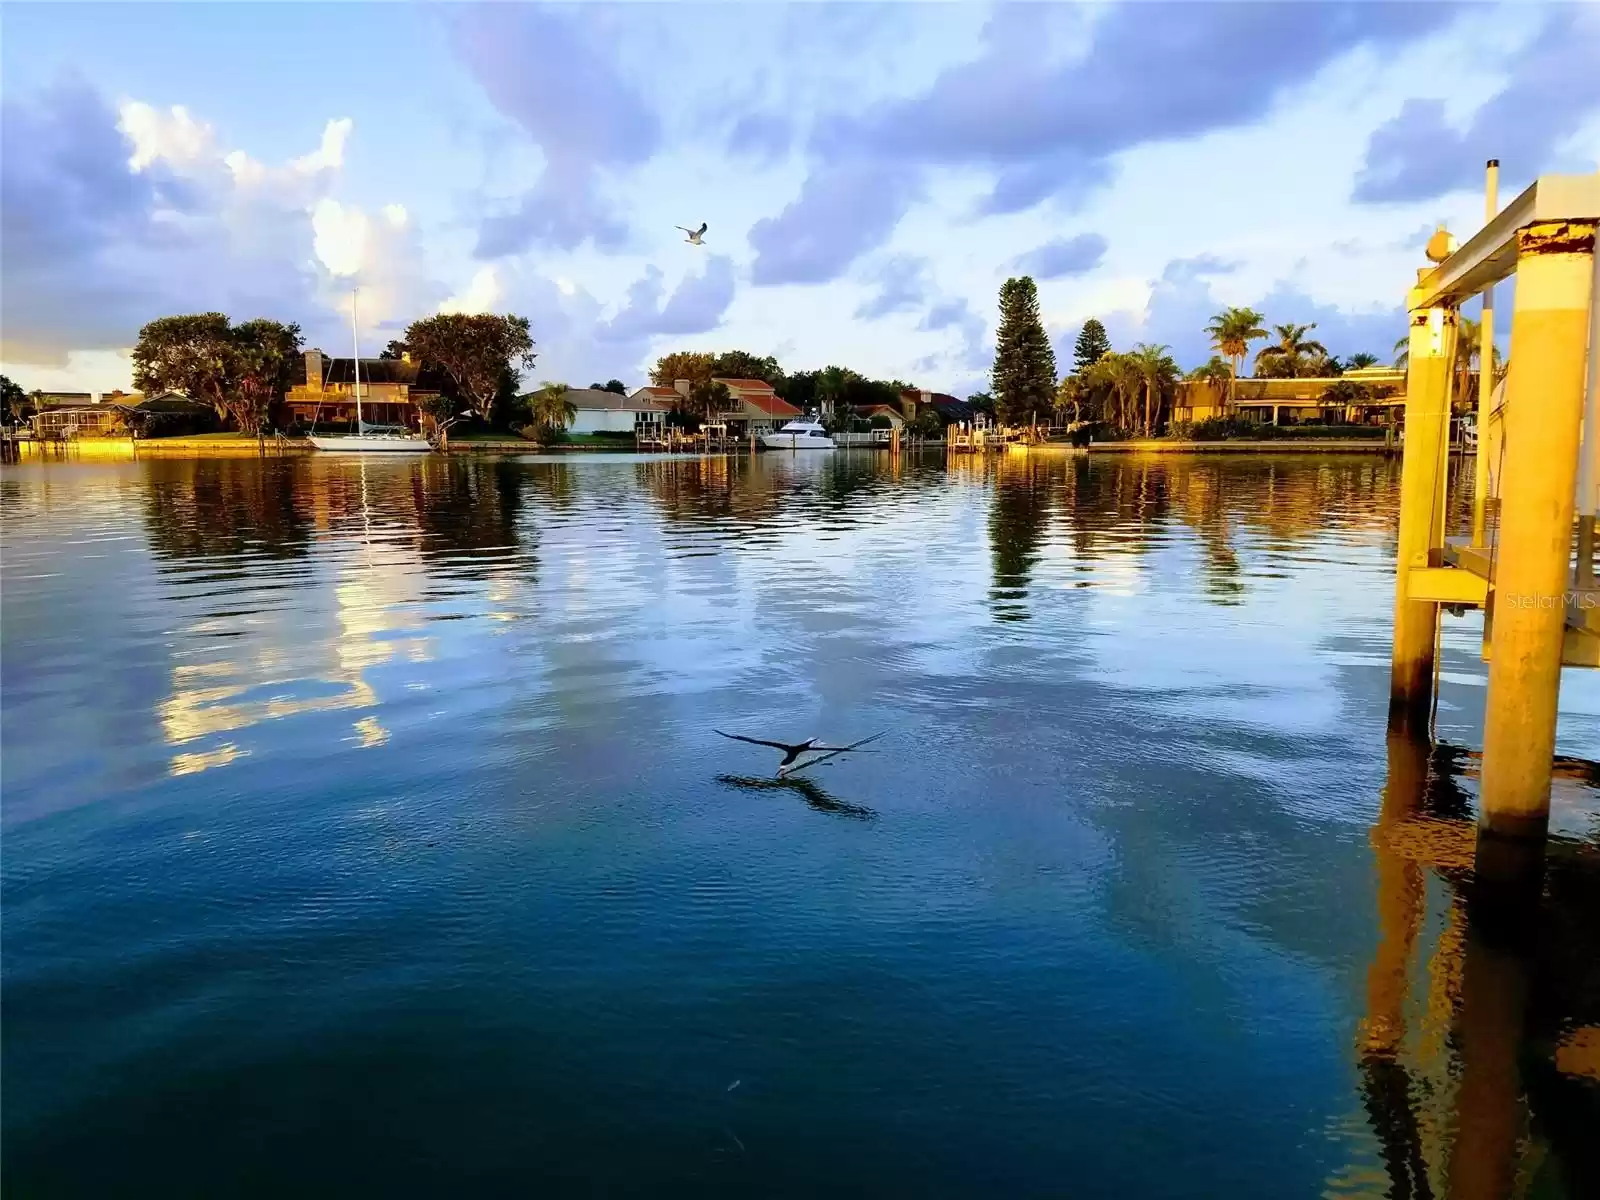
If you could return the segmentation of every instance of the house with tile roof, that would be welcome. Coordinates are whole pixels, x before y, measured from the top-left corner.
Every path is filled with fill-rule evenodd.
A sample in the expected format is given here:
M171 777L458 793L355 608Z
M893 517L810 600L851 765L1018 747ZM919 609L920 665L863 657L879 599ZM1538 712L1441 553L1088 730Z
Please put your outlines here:
M709 423L726 425L728 435L742 438L771 431L801 416L801 411L778 396L770 384L762 380L724 377L715 377L712 382L722 384L729 393L728 403L723 409L708 415ZM638 389L633 396L648 395L651 399L669 409L682 402L689 394L693 383L686 379L678 379L672 388L653 386Z

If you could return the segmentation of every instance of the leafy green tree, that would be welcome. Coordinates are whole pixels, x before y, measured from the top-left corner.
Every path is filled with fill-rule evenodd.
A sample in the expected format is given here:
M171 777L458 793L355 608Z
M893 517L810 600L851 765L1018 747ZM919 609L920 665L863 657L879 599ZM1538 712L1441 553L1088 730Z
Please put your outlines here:
M1301 375L1307 360L1327 357L1326 347L1318 341L1306 338L1306 334L1317 326L1314 322L1306 324L1280 324L1273 326L1279 339L1276 344L1266 346L1258 353L1256 361L1257 375L1261 377L1287 378Z
M1267 336L1267 331L1260 326L1264 318L1261 313L1246 307L1230 307L1215 316L1205 330L1211 337L1214 345L1229 361L1231 368L1228 396L1229 406L1234 403L1238 373L1244 359L1248 352L1250 342Z
M732 395L726 385L709 379L692 384L683 406L691 416L703 422L728 411L732 403Z
M678 379L687 379L691 384L702 383L709 384L714 374L714 356L708 353L680 351L661 356L651 372L651 381L655 386L673 387Z
M229 416L230 368L233 350L232 330L225 314L215 312L162 317L148 323L141 329L132 354L134 387L148 396L176 390L201 403L210 403L220 419Z
M28 395L23 388L4 375L0 375L0 405L8 418L14 423L18 423L30 415L34 407Z
M1051 409L1056 389L1054 353L1041 320L1036 285L1030 276L1008 278L1000 290L1001 315L997 336L996 354L992 371L992 384L1002 421L1014 425L1030 422Z
M415 402L427 425L430 440L441 449L448 449L448 430L463 419L460 404L449 392L425 392L417 397Z
M403 338L414 358L446 375L454 387L458 399L471 405L485 421L492 421L496 405L505 388L506 376L532 367L536 357L527 318L512 315L476 314L443 314L413 322Z
M410 347L402 340L395 339L389 341L378 357L382 360L400 361L410 352Z
M1084 324L1074 344L1073 363L1073 374L1081 377L1090 368L1105 354L1111 350L1111 345L1103 324L1097 318L1089 318Z
M743 351L726 351L713 356L712 375L716 377L738 379L756 379L766 382L777 390L785 379L784 371L773 356L759 356Z
M1365 352L1361 352L1349 356L1345 364L1346 370L1362 369L1378 365L1380 359L1376 355Z
M627 395L628 391L627 387L621 380L613 378L607 381L602 390L621 395Z
M576 419L577 410L570 397L570 388L566 383L546 383L529 397L529 413L533 423L547 430L564 430Z
M1143 429L1145 438L1153 436L1160 422L1162 407L1176 384L1179 372L1167 346L1139 343L1130 356L1137 368L1143 386L1144 398Z
M971 394L967 399L967 403L975 412L980 413L992 419L996 416L997 408L996 401L991 393L983 391Z
M1089 371L1089 382L1102 389L1114 406L1108 405L1106 416L1107 422L1121 432L1133 432L1137 427L1137 407L1145 382L1145 372L1133 355L1113 351L1101 357Z
M779 396L802 412L814 411L817 406L817 389L820 371L805 371L787 375L781 387L775 388Z
M229 383L225 405L240 431L259 436L288 391L294 384L301 361L302 336L299 326L262 318L241 323L231 330L232 352L228 366Z

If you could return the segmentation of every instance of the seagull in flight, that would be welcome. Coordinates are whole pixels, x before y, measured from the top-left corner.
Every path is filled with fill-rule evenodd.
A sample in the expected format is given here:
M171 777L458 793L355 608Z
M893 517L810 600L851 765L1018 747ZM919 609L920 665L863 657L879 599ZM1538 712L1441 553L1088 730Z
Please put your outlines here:
M691 244L699 246L704 244L703 237L708 227L707 223L703 222L701 226L696 230L686 227L676 226L681 230L687 234L686 241Z
M752 744L770 747L785 752L778 768L778 775L782 777L794 772L817 764L836 755L856 750L882 737L882 732L844 746L821 745L815 737L793 744L732 734L717 730L712 730L723 737ZM809 752L814 753L815 757L801 761L801 756Z

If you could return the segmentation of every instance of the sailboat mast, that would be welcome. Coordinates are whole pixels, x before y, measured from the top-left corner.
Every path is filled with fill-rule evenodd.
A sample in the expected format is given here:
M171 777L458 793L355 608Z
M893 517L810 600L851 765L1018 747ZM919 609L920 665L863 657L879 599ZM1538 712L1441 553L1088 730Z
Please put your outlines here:
M354 375L355 398L357 417L357 434L361 434L363 421L362 417L360 371L359 340L357 321L357 302L359 289L353 289L352 296L352 330L354 357L353 361Z

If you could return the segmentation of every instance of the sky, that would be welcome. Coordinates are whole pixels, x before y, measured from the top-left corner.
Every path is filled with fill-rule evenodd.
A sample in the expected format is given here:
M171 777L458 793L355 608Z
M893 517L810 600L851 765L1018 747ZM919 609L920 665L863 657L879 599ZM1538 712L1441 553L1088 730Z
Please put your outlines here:
M740 349L775 356L791 372L834 364L963 396L987 386L1000 288L1008 275L1032 274L1063 371L1082 321L1098 316L1116 345L1167 344L1185 369L1207 358L1206 320L1226 304L1251 304L1273 322L1310 322L1333 354L1390 354L1426 236L1442 221L1463 239L1483 222L1483 161L1500 158L1504 201L1541 173L1596 171L1600 154L1600 5L1373 3L387 5L383 4L7 4L0 18L0 370L28 389L107 390L132 385L128 354L144 322L172 313L212 310L298 322L311 346L349 354L353 289L363 353L374 354L413 319L443 311L518 313L530 319L538 357L525 382L645 382L650 363L667 351ZM676 227L704 224L705 245L689 245Z

